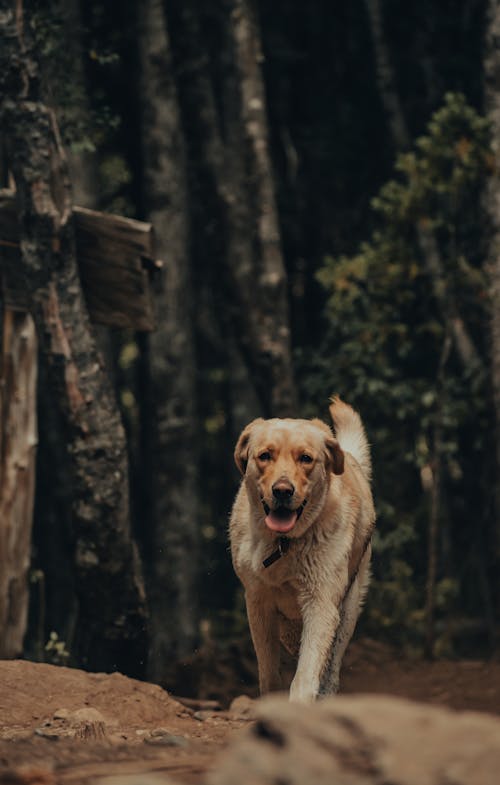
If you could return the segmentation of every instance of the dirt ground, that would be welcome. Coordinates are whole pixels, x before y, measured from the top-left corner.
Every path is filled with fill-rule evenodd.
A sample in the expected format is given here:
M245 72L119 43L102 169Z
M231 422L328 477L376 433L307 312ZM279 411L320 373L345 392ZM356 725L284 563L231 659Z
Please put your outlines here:
M182 783L202 783L205 774L224 747L251 721L251 700L238 697L229 708L222 709L206 699L177 700L157 686L128 679L120 674L89 674L78 670L24 661L0 661L0 785L77 785L118 775L131 774L165 774ZM360 641L351 646L344 666L342 692L386 693L459 709L476 710L500 714L500 661L413 661L402 658L386 647L371 641ZM235 691L233 686L220 693L229 695ZM247 693L255 694L255 688L250 684Z

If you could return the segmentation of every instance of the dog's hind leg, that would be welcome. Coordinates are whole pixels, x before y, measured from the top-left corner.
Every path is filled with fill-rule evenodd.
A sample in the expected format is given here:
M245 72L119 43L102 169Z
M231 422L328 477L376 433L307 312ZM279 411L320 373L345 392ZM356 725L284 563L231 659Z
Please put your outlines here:
M356 576L343 602L341 610L341 620L335 637L333 641L330 653L320 681L319 697L335 694L339 691L340 673L343 657L354 632L367 590L370 576L370 564L371 548L368 548L362 559Z

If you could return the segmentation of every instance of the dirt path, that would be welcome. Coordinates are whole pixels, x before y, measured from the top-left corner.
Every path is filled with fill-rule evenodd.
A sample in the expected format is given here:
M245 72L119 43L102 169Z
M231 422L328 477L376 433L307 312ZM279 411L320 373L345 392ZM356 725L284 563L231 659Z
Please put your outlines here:
M361 641L352 645L346 656L341 683L343 693L363 692L370 693L384 693L461 710L472 710L500 714L500 662L498 658L489 661L469 660L439 660L432 662L398 657L396 652L373 641Z
M220 751L249 723L249 700L240 699L227 711L198 710L181 704L157 686L131 680L119 675L89 674L81 671L21 661L0 662L0 784L5 785L78 785L109 776L140 773L167 774L181 783L200 783ZM414 662L401 659L376 643L364 642L352 645L344 670L343 692L367 692L388 693L452 707L500 713L500 662Z

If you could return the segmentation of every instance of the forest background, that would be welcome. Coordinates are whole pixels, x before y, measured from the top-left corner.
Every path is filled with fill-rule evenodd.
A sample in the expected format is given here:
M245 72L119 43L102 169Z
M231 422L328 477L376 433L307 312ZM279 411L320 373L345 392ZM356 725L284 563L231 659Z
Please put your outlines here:
M39 438L32 555L30 613L24 653L98 669L114 667L168 684L175 666L211 646L238 654L237 641L248 640L241 592L232 571L227 546L227 517L239 480L231 455L239 431L253 416L327 416L328 396L338 393L361 412L372 448L378 524L374 545L373 581L360 632L419 655L448 656L491 653L498 645L500 540L500 273L500 187L496 151L500 133L500 48L498 3L475 0L436 3L354 0L350 3L241 0L125 0L119 7L101 0L24 3L41 67L43 101L54 109L69 160L74 204L153 222L163 270L154 280L157 330L150 334L95 328L126 434L130 503L121 505L138 547L147 601L138 636L113 633L115 645L110 654L103 639L81 633L95 624L107 601L75 576L75 497L79 492L68 434L54 400L47 357L40 353L38 393Z

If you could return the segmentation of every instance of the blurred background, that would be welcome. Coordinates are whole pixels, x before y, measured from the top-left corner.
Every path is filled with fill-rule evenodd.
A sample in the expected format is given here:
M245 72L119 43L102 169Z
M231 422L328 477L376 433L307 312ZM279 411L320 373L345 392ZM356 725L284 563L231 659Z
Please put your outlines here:
M243 682L253 679L242 593L232 572L227 541L228 514L240 479L231 454L240 429L255 416L328 416L328 398L336 392L361 412L372 447L378 526L374 544L373 583L357 635L384 641L413 656L457 657L490 655L498 647L500 539L500 350L497 239L500 222L495 144L500 131L496 108L500 100L497 5L483 0L310 2L249 0L124 0L120 5L100 0L50 0L32 11L31 25L40 57L45 102L54 108L70 164L74 204L153 223L162 270L153 280L157 329L153 332L95 328L126 430L130 481L130 522L141 558L149 610L147 660L128 669L186 692L199 689L198 670L217 659ZM25 654L86 666L78 647L79 601L73 568L72 486L65 438L41 359L38 386L39 435L29 618Z

